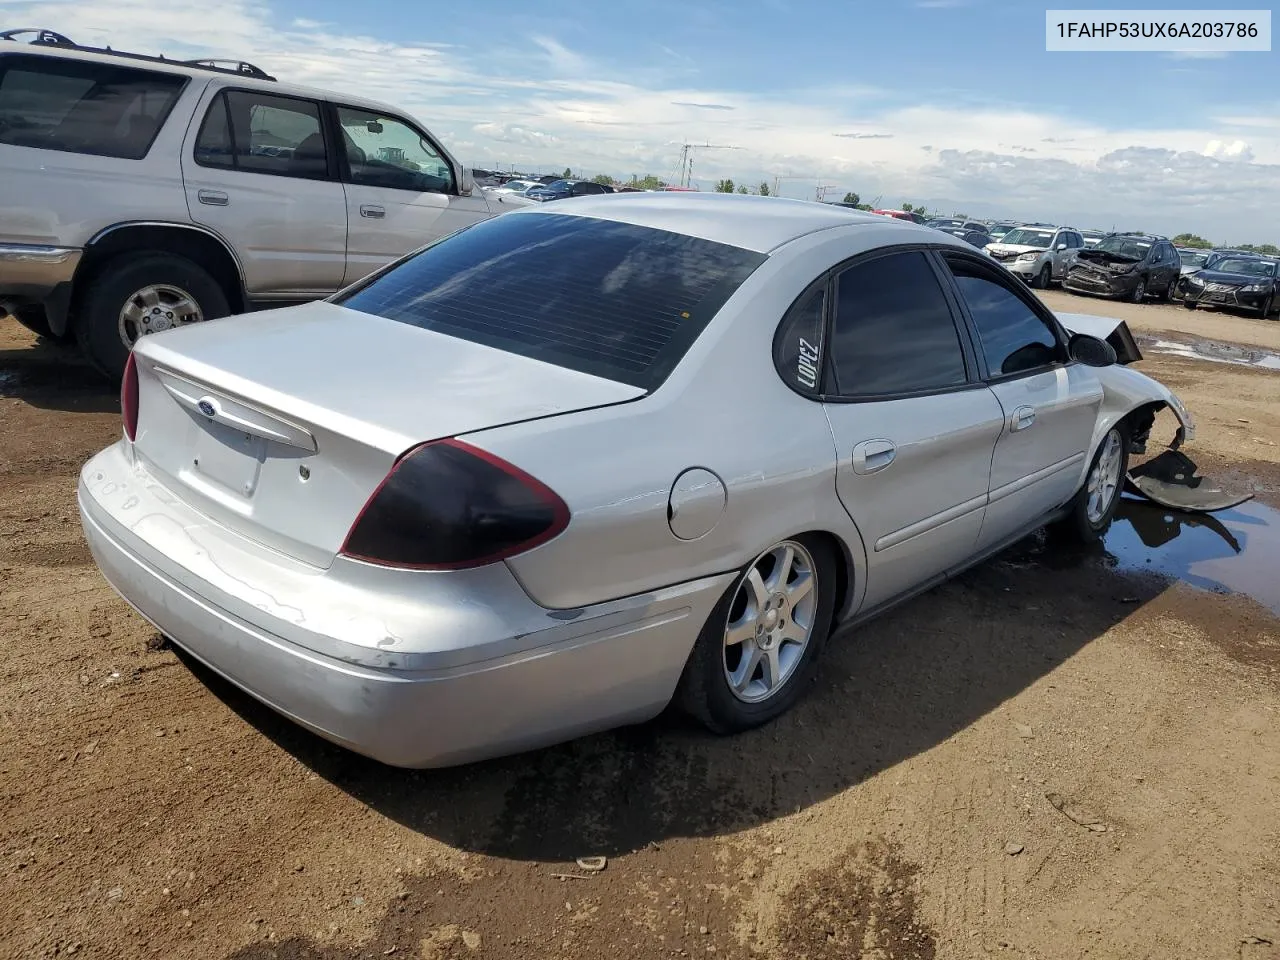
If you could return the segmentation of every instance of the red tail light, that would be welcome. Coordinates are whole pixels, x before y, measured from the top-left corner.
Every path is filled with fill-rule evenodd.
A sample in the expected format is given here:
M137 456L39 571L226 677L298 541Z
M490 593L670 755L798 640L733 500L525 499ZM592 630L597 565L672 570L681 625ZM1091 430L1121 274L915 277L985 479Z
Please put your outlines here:
M402 455L362 509L340 552L354 559L401 568L446 570L474 567L496 562L536 547L561 533L569 523L569 509L560 497L540 481L499 458L453 438L423 444Z
M121 389L121 406L124 430L126 436L132 443L136 438L138 414L138 378L134 355L130 352L123 375Z

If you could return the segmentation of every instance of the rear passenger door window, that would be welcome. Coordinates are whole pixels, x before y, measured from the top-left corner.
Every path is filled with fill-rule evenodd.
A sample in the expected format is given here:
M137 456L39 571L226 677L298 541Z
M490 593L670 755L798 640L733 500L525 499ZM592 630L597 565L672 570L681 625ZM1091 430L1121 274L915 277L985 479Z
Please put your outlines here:
M329 155L321 124L320 107L318 102L251 91L227 90L215 96L204 119L195 147L195 161L203 166L220 167L253 173L310 179L326 179L330 176Z
M870 398L941 391L966 385L967 377L963 351L950 306L926 253L911 251L890 254L854 264L837 275L834 282L835 309L830 350L834 394L847 398Z
M962 258L947 255L946 260L973 321L990 376L994 378L1017 375L1044 368L1067 359L1065 350L1054 331L1017 292L998 280L988 269Z
M188 80L184 76L121 66L26 55L0 57L0 144L132 160L144 158Z

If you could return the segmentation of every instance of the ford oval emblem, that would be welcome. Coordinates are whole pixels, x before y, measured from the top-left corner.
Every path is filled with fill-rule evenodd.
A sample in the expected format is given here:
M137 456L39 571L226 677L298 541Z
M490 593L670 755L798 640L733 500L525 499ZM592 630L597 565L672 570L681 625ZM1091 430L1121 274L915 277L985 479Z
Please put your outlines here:
M208 398L203 398L198 401L197 406L201 413L210 418L215 417L218 412L218 408L214 401Z

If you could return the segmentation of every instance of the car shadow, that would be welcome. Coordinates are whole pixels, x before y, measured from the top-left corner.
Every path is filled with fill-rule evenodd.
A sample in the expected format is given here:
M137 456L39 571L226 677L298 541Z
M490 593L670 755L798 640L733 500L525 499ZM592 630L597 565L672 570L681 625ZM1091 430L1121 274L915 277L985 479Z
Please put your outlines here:
M388 767L336 747L282 718L183 655L183 660L233 711L310 769L379 813L424 835L468 851L521 860L563 863L588 854L616 856L676 838L727 834L805 809L947 740L1034 683L1165 588L1167 581L1152 575L1119 571L1101 544L1090 550L1047 550L1042 534L858 629L832 639L813 690L792 711L763 728L732 737L714 737L672 711L649 723L583 738L557 747L452 769L411 771Z
M119 395L106 377L87 363L74 345L63 344L39 337L30 345L0 350L0 398L16 398L37 408L69 412L106 413L119 411Z

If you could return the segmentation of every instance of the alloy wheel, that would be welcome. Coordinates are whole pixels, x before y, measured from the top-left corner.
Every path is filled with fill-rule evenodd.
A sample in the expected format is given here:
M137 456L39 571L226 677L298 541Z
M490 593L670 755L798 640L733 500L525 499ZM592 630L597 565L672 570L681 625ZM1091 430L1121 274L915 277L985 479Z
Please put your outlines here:
M813 557L801 543L787 540L762 553L752 564L731 601L724 634L723 657L724 675L730 690L737 699L749 703L760 703L773 697L794 675L812 638L818 609L818 588Z
M1089 523L1096 526L1106 517L1118 493L1122 468L1122 443L1118 430L1113 427L1104 439L1100 453L1088 477L1086 486L1088 495L1086 514Z
M131 348L141 336L185 325L203 320L203 312L194 297L182 288L169 284L150 284L137 291L127 298L119 314L118 329L122 341L127 348Z

